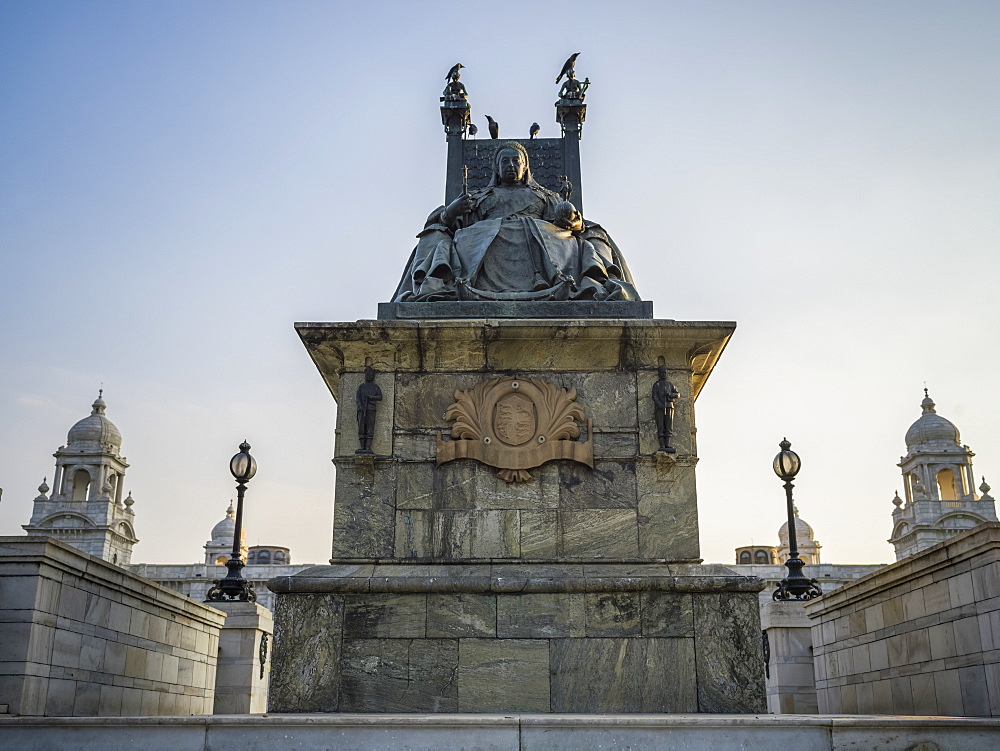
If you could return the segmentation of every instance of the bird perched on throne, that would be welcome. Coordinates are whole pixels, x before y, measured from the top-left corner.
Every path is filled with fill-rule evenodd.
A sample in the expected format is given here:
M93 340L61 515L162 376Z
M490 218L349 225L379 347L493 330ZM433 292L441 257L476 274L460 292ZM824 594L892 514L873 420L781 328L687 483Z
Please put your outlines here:
M467 90L460 80L460 71L464 66L460 63L456 63L449 71L446 77L447 84L440 99L443 102L454 102L465 101L468 97Z

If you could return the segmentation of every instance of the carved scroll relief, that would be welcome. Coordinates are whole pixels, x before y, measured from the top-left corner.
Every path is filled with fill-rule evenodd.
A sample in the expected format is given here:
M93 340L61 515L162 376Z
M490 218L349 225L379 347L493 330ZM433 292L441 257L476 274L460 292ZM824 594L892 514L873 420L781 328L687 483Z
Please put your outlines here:
M526 482L532 477L527 470L556 459L566 459L579 462L593 468L592 422L586 419L583 408L575 402L576 390L571 387L569 391L537 378L508 377L486 380L467 391L455 390L455 401L444 414L452 424L450 441L438 434L436 465L462 458L474 459L499 470L498 477L507 482ZM587 439L579 442L581 423L587 420Z

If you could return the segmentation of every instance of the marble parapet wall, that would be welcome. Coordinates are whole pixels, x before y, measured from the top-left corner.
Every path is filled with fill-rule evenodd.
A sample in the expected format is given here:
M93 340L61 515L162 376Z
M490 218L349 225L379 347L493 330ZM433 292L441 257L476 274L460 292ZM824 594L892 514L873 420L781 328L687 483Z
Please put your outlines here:
M226 614L51 538L29 536L0 538L0 713L50 717L104 716L109 717L211 714L214 705L219 636Z
M990 521L805 604L804 609L810 620L819 711L823 713L906 715L1000 716L1000 523Z

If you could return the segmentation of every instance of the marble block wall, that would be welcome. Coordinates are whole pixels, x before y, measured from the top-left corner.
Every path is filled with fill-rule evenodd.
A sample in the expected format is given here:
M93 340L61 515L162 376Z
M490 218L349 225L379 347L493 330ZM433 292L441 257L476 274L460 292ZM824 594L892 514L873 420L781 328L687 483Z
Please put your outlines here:
M0 537L0 713L54 717L107 716L105 717L210 714L213 708L219 633L226 616L217 610L51 538L36 536Z
M811 623L819 713L907 715L1000 716L1000 524L991 521L858 580L804 606Z
M434 564L408 563L317 567L270 583L278 597L269 712L394 712L715 713L764 711L764 676L757 601L760 579L733 576L722 566L593 564Z

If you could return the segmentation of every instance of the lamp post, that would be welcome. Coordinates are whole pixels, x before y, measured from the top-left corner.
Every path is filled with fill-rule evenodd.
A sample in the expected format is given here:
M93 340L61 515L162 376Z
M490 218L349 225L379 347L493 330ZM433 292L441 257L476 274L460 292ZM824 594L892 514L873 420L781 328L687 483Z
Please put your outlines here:
M241 547L243 507L246 485L256 472L256 461L249 453L251 446L245 441L239 446L240 452L230 460L230 470L237 483L238 497L233 546L231 557L226 563L228 573L224 578L216 580L207 595L207 602L229 600L256 601L256 594L251 583L242 577L241 571L245 564L240 557Z
M819 596L822 592L815 579L809 579L802 572L805 563L798 556L792 488L792 481L801 467L801 461L798 455L790 449L791 445L786 438L779 445L781 450L774 460L773 467L777 476L784 481L787 506L789 545L789 557L785 564L788 570L786 577L781 581L773 594L773 601L799 600L809 600Z

